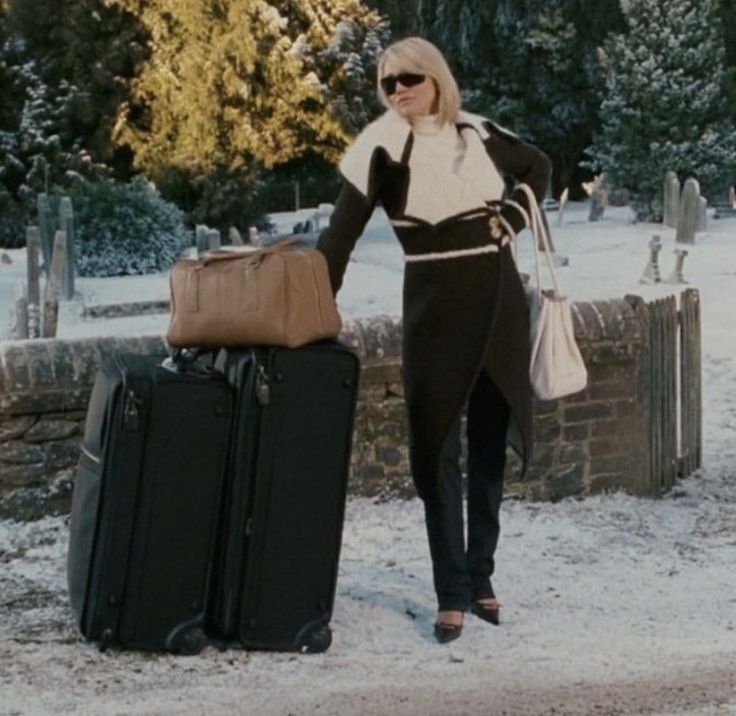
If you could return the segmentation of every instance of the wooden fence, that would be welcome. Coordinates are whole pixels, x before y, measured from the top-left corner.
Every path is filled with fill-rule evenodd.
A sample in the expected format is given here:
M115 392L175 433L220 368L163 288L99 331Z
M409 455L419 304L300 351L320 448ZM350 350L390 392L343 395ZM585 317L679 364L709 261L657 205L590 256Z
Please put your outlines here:
M645 423L648 429L649 461L648 467L650 492L653 496L658 496L671 489L677 479L689 475L701 466L702 452L702 395L700 307L698 290L689 289L681 293L678 304L677 296L669 296L646 304L649 336L645 359L644 374L648 395L645 403L648 414Z

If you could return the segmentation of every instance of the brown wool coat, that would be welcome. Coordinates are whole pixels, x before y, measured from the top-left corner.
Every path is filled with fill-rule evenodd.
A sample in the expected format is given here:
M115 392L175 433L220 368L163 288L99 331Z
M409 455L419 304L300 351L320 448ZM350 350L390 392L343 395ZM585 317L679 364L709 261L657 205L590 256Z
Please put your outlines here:
M456 416L461 411L480 372L484 369L508 401L513 419L508 439L526 465L532 452L532 395L529 380L529 322L525 294L508 244L497 252L406 263L403 291L403 375L410 433L410 465L419 496L426 501L440 501L440 451ZM517 233L525 227L523 215L513 203L528 206L524 192L512 188L522 182L530 186L540 202L547 190L551 163L541 151L482 117L461 112L455 127L469 151L486 152L491 169L505 181L488 189L483 205L469 211L466 206L433 224L419 216L415 202L413 215L407 214L407 197L412 179L411 155L415 139L410 125L390 111L363 130L339 165L345 181L327 229L321 233L317 247L327 258L333 290L338 292L350 254L377 202L383 204L406 255L478 248L496 242L490 235L489 217L500 214Z

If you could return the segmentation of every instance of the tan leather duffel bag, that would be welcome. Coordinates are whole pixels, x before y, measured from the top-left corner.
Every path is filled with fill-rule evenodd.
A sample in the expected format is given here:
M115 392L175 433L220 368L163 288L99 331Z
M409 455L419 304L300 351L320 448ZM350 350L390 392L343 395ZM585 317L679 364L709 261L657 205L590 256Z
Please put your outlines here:
M198 259L183 259L173 266L170 275L171 303L171 318L166 338L170 345L177 347L207 347L269 345L295 347L320 339L337 337L341 327L341 321L330 286L327 264L324 256L319 250L287 248L298 239L291 238L262 248L246 251L219 250L210 252Z

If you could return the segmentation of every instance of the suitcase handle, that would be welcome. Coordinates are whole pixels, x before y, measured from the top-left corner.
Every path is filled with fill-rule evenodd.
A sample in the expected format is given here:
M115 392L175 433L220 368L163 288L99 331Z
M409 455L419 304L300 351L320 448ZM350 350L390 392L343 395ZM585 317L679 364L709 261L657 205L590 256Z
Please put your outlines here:
M161 363L161 367L175 373L179 373L192 372L194 365L199 358L207 354L211 354L212 366L206 366L208 372L215 372L214 365L215 355L218 349L194 348L177 348Z

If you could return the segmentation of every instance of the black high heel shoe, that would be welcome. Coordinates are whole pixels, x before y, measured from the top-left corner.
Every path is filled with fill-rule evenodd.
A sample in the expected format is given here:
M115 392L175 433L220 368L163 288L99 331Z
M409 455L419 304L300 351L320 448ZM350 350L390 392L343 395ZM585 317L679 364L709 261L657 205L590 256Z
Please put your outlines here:
M434 625L434 635L438 643L445 644L455 640L461 636L463 625L455 625L443 622L436 622Z
M500 624L499 612L501 604L493 597L493 601L483 602L476 600L472 603L471 608L472 613L490 624L497 626ZM485 599L492 599L490 598L482 598Z
M445 644L455 640L461 636L463 626L464 610L438 610L437 619L434 625L434 635L437 641L441 644ZM461 617L460 623L458 624L448 621L450 612L459 613Z

